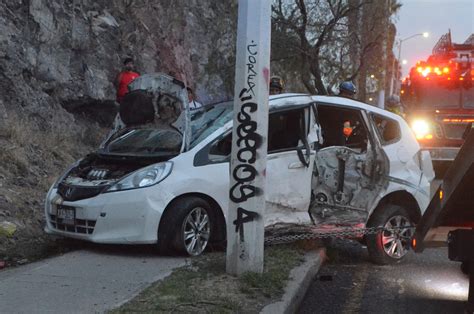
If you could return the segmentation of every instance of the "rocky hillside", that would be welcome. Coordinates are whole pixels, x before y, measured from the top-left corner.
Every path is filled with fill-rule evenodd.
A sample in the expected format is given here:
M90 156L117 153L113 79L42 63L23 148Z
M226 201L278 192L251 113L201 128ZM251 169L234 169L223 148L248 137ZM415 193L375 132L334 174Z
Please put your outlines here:
M113 80L120 70L122 61L127 55L135 58L138 72L147 73L160 71L172 74L197 90L198 99L206 103L228 98L232 91L236 13L236 1L188 0L111 0L3 0L0 4L0 123L0 259L20 259L39 251L49 239L42 233L44 195L56 176L75 159L93 149L105 134L115 114Z

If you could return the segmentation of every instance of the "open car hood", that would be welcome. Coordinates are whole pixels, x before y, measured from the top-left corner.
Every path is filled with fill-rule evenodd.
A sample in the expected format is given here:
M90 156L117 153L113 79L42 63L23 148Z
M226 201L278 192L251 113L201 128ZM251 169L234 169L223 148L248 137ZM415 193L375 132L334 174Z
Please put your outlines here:
M162 73L144 74L137 78L128 85L129 91L122 101L120 107L120 115L127 128L144 128L160 130L164 130L176 133L175 139L178 137L180 152L185 151L189 145L191 132L190 129L190 115L187 92L184 83L172 77Z

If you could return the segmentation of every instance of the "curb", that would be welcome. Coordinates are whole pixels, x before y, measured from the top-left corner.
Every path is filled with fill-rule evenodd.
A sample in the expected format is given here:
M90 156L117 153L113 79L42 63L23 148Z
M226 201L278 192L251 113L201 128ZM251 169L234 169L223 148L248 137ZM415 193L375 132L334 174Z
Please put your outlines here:
M325 253L325 249L323 248L306 253L304 257L305 260L303 264L293 269L290 273L290 279L287 284L284 295L280 301L268 305L263 308L260 314L267 314L282 313L287 314L296 312L307 291L311 282L318 272L324 259Z

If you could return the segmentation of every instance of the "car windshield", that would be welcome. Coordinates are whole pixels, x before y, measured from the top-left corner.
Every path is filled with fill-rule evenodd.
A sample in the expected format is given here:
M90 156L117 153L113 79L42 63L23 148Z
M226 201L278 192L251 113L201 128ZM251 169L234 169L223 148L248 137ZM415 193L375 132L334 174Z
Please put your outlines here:
M431 83L429 84L419 84L416 93L416 105L419 109L444 108L474 108L474 87L467 88L463 86L446 86L442 84Z
M124 130L112 138L99 153L106 154L115 154L137 156L158 156L179 154L182 142L182 135L177 131L172 129L136 128L131 128L133 129Z
M208 136L219 128L223 126L232 119L233 102L229 101L210 106L207 106L198 112L192 113L191 122L191 127L192 135L190 144L190 148L194 147Z

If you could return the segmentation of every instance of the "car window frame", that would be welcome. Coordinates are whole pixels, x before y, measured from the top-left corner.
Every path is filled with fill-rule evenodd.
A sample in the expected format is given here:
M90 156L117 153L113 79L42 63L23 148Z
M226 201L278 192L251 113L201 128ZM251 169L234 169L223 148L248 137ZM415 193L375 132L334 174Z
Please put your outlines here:
M374 129L376 130L377 136L382 146L386 146L394 144L398 142L402 139L402 134L400 124L396 119L390 118L381 114L373 112L369 112L371 123L373 123ZM396 123L398 132L398 136L394 139L389 141L386 141L378 128L375 119L374 121L375 116L383 117L384 119L392 121Z
M285 112L301 110L303 111L304 119L304 125L306 137L308 136L310 123L310 107L313 103L303 105L279 108L276 109L271 111L269 115ZM271 155L281 153L283 152L296 151L299 149L303 149L305 147L303 142L301 145L297 145L294 147L290 148L286 148L269 151L268 150L268 145L267 148L267 155ZM267 146L268 144L268 138L267 140Z
M232 127L227 129L210 141L196 153L193 159L193 166L197 167L209 165L213 164L217 164L229 162L231 154L227 156L222 158L222 160L212 160L209 158L209 154L212 147L222 140L232 131ZM308 135L311 122L311 108L309 108L315 104L315 102L310 102L304 105L284 106L269 111L269 116L273 114L287 111L302 110L304 111L305 126L306 136ZM293 148L288 148L280 149L269 152L267 150L267 156L269 156L285 152L296 151L299 149L305 149L304 143L301 145L299 145Z
M371 131L371 129L368 124L371 123L367 117L367 113L366 109L355 106L332 103L316 101L316 111L318 114L317 121L320 121L319 112L319 106L333 107L342 109L359 111L358 112L367 135L367 140L370 142L371 146L375 145L375 140L374 136ZM321 147L317 150L331 147L335 147L339 146L348 148L349 149L353 149L345 145L332 145L334 146ZM367 143L367 147L365 151L369 150L368 149L369 143ZM320 122L319 124L322 130ZM324 141L324 136L323 139Z

